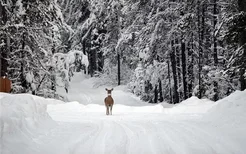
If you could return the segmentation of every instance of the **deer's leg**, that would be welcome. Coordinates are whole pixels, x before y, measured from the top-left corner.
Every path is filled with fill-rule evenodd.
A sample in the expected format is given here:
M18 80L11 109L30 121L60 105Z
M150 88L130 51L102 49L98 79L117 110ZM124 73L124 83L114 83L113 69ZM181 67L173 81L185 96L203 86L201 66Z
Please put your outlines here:
M112 109L113 105L111 105L110 108L110 113L112 116Z
M107 104L106 107L106 115L109 115L109 108Z

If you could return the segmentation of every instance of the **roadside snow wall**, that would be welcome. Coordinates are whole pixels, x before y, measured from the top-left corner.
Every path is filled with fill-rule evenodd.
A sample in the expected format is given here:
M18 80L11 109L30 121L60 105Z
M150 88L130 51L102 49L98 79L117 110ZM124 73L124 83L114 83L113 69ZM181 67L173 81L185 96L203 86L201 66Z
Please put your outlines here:
M60 103L60 101L46 99L39 97L27 94L21 94L15 95L3 93L0 93L0 136L0 145L1 145L0 149L0 153L9 154L17 154L19 149L25 153L25 148L30 150L31 152L30 147L34 152L37 148L37 144L33 139L38 133L38 131L45 127L49 127L54 126L55 123L48 114L46 110L47 108L47 103Z
M227 97L216 102L215 101L216 105L208 112L207 117L208 118L214 121L219 121L223 123L229 123L227 124L238 123L246 123L246 90L244 91L237 91L233 93Z

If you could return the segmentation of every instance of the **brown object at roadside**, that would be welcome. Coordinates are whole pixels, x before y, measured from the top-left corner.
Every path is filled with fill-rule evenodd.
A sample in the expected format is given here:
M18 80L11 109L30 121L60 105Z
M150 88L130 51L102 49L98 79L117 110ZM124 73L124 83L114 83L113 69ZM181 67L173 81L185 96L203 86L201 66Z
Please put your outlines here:
M6 77L1 77L0 80L0 92L10 93L11 89L11 80L10 80Z

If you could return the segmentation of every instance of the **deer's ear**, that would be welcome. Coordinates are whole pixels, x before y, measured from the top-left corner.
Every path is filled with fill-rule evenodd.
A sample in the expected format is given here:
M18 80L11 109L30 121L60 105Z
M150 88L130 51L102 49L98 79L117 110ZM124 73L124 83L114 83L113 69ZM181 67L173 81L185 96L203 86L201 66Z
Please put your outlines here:
M110 90L113 91L113 88Z
M109 89L105 88L106 91L109 91L107 90Z

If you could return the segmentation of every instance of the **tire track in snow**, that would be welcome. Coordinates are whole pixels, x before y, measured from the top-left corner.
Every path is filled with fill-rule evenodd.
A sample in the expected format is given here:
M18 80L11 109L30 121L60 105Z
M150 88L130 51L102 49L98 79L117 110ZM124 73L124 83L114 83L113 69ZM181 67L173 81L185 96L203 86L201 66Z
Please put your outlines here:
M84 144L89 140L96 134L98 133L101 128L101 125L100 125L90 122L91 123L92 123L95 128L92 131L88 132L84 133L86 132L81 132L82 135L78 135L80 136L76 137L77 141L75 143L71 143L69 149L69 154L76 154L76 152L80 147L80 146Z
M86 132L81 132L83 135L78 140L75 145L71 145L71 148L69 149L72 149L71 154L77 154L77 153L81 154L81 152L86 153L92 153L91 150L94 149L90 146L96 143L95 142L98 138L102 129L103 129L103 123L101 122L96 123L91 121L92 124L96 126L96 129L93 130L96 130L90 133Z
M126 147L127 147L126 152L126 153L130 153L130 148L131 150L130 146L132 145L132 139L134 135L134 131L133 131L128 127L124 124L123 124L121 120L121 122L117 121L116 122L117 124L121 126L124 131L126 136L127 136Z
M127 139L128 148L127 153L131 153L134 154L136 153L147 154L151 153L152 154L156 153L155 145L153 143L154 138L151 135L151 131L149 130L153 128L151 127L150 129L146 129L145 125L141 124L142 123L128 122L124 122L120 121L122 122L115 122L118 123L123 128L126 133ZM148 123L149 127L151 124L149 125Z
M81 152L91 154L89 153L96 154L112 154L119 153L119 151L123 153L121 154L125 154L126 152L127 147L126 146L126 135L123 128L119 125L113 121L102 121L100 125L100 127L97 132L93 134L94 135L88 138L87 136L86 142L84 144L80 144L81 142L75 147L74 146L75 150L70 154L81 154ZM82 139L80 140L84 140L86 139Z
M107 129L107 135L105 137L105 142L103 143L107 143L105 145L105 154L111 154L120 153L124 154L126 153L126 149L128 149L127 144L127 136L125 131L123 127L122 129L122 126L118 124L114 121L110 121L110 123L108 123L109 129Z
M160 153L170 154L171 152L172 154L175 152L169 147L168 146L172 141L167 135L166 138L162 138L159 136L162 136L164 132L164 130L159 127L160 126L156 124L159 122L154 122L156 121L152 122L150 123L152 124L146 124L145 122L144 127L147 128L148 128L150 136L149 138L151 138L152 144L151 142L152 148L153 153L159 154Z

